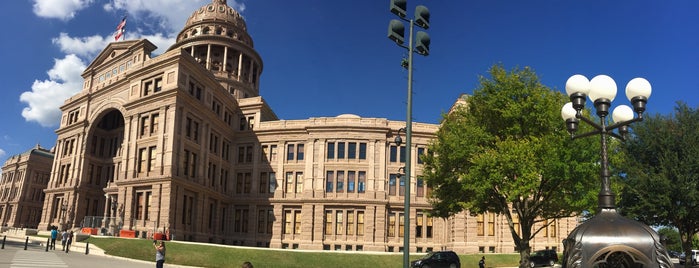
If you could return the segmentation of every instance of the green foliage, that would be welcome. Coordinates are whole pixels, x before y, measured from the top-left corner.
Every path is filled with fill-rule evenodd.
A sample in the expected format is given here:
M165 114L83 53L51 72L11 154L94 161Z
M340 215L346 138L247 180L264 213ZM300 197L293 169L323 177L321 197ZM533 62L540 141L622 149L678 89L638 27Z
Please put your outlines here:
M699 172L699 111L689 108L686 104L678 103L674 116L652 116L633 126L632 138L625 143L624 170L627 174L621 200L622 212L649 225L663 225L676 227L680 234L685 249L692 247L692 240L699 231Z
M679 233L676 228L667 227L663 227L659 229L658 230L658 234L665 238L665 245L667 250L677 251L678 252L682 252L682 247Z
M424 157L426 182L435 189L432 193L433 214L444 217L466 210L472 214L491 212L505 215L513 229L512 218L518 217L522 230L521 236L511 229L517 248L529 252L529 241L540 229L532 230L535 223L548 219L567 217L589 209L595 204L597 190L598 150L589 139L571 140L560 114L561 107L568 101L567 97L542 85L534 72L528 68L506 71L500 66L494 66L489 71L490 77L480 77L480 86L466 100L466 104L445 115L436 138L427 150L432 153Z

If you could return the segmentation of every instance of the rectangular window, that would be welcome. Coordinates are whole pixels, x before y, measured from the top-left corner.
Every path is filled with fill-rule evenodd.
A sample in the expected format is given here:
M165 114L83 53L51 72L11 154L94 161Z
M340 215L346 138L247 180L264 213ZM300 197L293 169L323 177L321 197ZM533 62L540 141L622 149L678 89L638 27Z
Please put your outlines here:
M327 171L326 174L326 192L333 192L334 187L334 171Z
M155 81L155 85L154 92L160 92L162 89L162 78L159 77L154 80Z
M147 148L140 148L138 153L138 157L137 172L142 173L140 172L145 172L147 169Z
M358 211L357 214L357 236L363 236L364 234L364 212L362 211Z
M294 149L295 145L293 144L288 144L287 147L287 161L295 160L294 159Z
M147 134L150 134L150 129L149 131L150 126L149 122L149 118L148 116L144 116L140 118L140 128L141 126L140 136L143 136Z
M244 179L245 177L244 184L244 188L243 193L247 194L251 193L251 189L252 179L251 173L245 173Z
M267 193L267 189L268 189L267 185L268 181L268 173L266 172L261 172L259 178L259 193Z
M151 123L150 134L154 134L157 133L158 129L159 121L159 114L156 113L151 115Z
M301 234L301 212L300 210L296 210L295 212L294 210L294 233L297 234Z
M145 203L145 199L144 192L137 192L136 195L136 208L135 215L137 220L142 220L143 218L144 207Z
M477 235L480 236L484 236L485 232L484 217L484 215L482 214L478 214L477 217Z
M417 163L419 164L423 164L422 156L423 156L425 152L425 148L417 148Z
M423 236L424 218L423 220L424 215L420 213L419 212L416 216L415 236L415 237L420 238L424 237Z
M366 172L364 171L359 171L358 178L358 183L357 192L359 193L363 193L365 192L366 178Z
M397 146L390 146L389 155L389 162L397 162L397 155L398 151L397 150Z
M328 235L332 235L333 234L332 230L332 222L333 224L332 217L332 211L330 210L326 210L325 213L325 219L324 234Z
M396 186L397 174L390 174L389 177L389 195L394 196L396 195Z
M403 213L399 213L399 220L398 224L399 224L398 230L399 234L399 237L403 237L404 235L405 224L404 215Z
M345 157L345 143L343 142L338 142L337 145L337 158L340 159L344 159Z
M399 196L404 196L405 194L405 176L400 176L399 181Z
M244 163L245 159L245 147L243 146L239 146L238 149L238 163Z
M344 232L344 225L343 221L344 219L343 215L343 211L336 211L336 234L343 234Z
M356 159L356 149L357 143L355 142L350 142L348 143L347 154L347 158L350 159Z
M293 193L294 191L294 183L293 178L294 180L294 176L293 172L287 172L286 175L286 192L289 193Z
M246 153L245 159L247 163L252 163L253 161L253 146L251 145L249 145L245 147Z
M148 160L148 171L154 171L154 170L156 163L156 147L154 146L152 146L148 148L149 153Z
M276 173L274 172L270 172L269 174L268 193L274 193L274 192L276 189Z
M423 197L424 195L424 180L420 177L417 178L416 186L417 190L416 188L417 196L419 197Z
M427 220L426 237L428 238L432 238L433 236L433 217L429 217L428 215Z
M142 96L146 96L153 92L153 82L151 81L149 81L144 83L143 92Z
M327 159L334 159L335 157L335 143L331 142L328 142L327 147Z
M336 188L336 192L340 193L344 192L344 175L345 175L344 171L337 171L337 177Z
M349 235L354 235L355 225L354 211L350 211L352 210L348 211L347 212L347 223L346 234Z
M283 233L286 234L291 234L292 230L292 211L290 210L285 210L284 217L284 228Z
M494 236L495 234L495 214L493 213L488 213L488 235L490 236Z
M297 147L297 160L304 160L304 144L298 144Z
M363 143L359 143L359 159L366 159L366 143L362 142Z
M297 172L296 175L296 193L302 193L303 189L303 173L301 172Z
M354 171L348 171L347 174L347 192L349 193L353 193L355 190L355 176L356 172Z
M396 220L396 216L394 213L390 213L388 217L388 224L387 229L388 227L387 233L389 237L395 237Z

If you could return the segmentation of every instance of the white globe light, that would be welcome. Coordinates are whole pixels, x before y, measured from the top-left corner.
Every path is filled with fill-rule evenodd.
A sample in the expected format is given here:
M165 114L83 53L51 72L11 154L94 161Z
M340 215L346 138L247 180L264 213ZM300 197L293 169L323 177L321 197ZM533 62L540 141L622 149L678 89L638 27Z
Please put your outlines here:
M610 102L614 100L617 92L617 86L614 80L610 77L606 75L598 75L593 78L590 82L590 90L589 97L593 102L601 98L608 99Z
M620 105L614 109L612 114L612 118L615 123L619 123L628 121L633 119L634 117L634 113L630 107L626 105Z
M641 96L647 99L650 97L652 89L650 83L646 79L638 77L640 78L635 78L629 81L626 87L626 93L627 97L631 102L632 98Z
M576 111L573 107L572 102L568 102L563 106L561 111L561 115L564 120L572 119L576 118Z
M587 95L590 90L590 82L585 76L578 74L572 76L567 80L565 88L566 90L567 95L570 96L576 93L582 93Z

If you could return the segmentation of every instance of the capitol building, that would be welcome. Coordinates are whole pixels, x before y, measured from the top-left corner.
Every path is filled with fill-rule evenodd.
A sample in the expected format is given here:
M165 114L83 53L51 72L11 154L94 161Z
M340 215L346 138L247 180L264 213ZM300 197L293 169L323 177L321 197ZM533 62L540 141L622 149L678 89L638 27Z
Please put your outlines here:
M490 213L473 216L466 212L447 218L430 217L430 188L421 177L423 167L419 156L426 152L440 125L425 123L413 123L411 148L395 144L394 139L406 122L346 114L295 120L280 120L262 96L259 87L264 65L242 16L223 0L213 0L192 13L171 47L163 54L152 56L155 46L146 39L112 42L84 69L82 90L64 102L50 173L46 178L42 209L35 212L33 224L16 213L20 201L0 194L0 224L35 226L40 230L47 230L53 225L64 229L91 227L98 234L148 238L160 233L175 240L284 249L403 252L404 216L410 219L410 253L447 249L462 253L516 253L506 218ZM530 242L532 249L562 249L561 241L577 224L577 218L556 219ZM413 171L410 180L410 214L404 215L404 178L401 173L407 154L411 154ZM7 182L16 172L4 169L0 189L17 186ZM30 172L22 172L24 178L31 179Z

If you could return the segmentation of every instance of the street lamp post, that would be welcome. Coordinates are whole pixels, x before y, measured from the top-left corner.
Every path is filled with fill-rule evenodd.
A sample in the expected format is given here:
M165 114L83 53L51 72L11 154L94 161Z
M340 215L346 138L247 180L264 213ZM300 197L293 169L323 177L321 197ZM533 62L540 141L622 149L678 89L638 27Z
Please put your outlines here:
M599 75L590 80L582 75L573 75L566 81L566 91L571 101L562 107L561 113L572 139L600 135L601 139L600 161L600 191L598 195L598 213L574 229L564 241L564 254L563 267L673 267L659 235L645 224L623 217L617 213L615 206L615 196L611 189L607 145L608 136L625 140L629 125L635 122L642 121L648 99L651 93L651 84L643 78L634 78L626 85L626 94L634 109L623 104L614 109L612 115L613 124L608 124L609 109L617 93L617 86L613 79L605 75ZM599 123L583 115L587 96L594 104ZM592 126L594 130L580 135L576 134L580 121Z
M411 168L412 125L412 76L413 52L426 56L429 54L429 49L430 39L427 33L420 31L416 34L415 43L413 43L414 24L426 30L429 28L429 19L430 15L427 7L418 4L415 9L414 18L406 19L406 12L407 0L391 0L390 5L390 11L404 21L409 23L409 37L407 45L404 45L404 24L399 20L394 19L390 21L388 31L388 38L394 41L399 46L408 50L408 58L401 63L403 67L407 68L408 73L406 125L405 130L406 136L405 179L404 210L404 234L403 257L403 264L405 268L409 267L410 235L410 190Z

